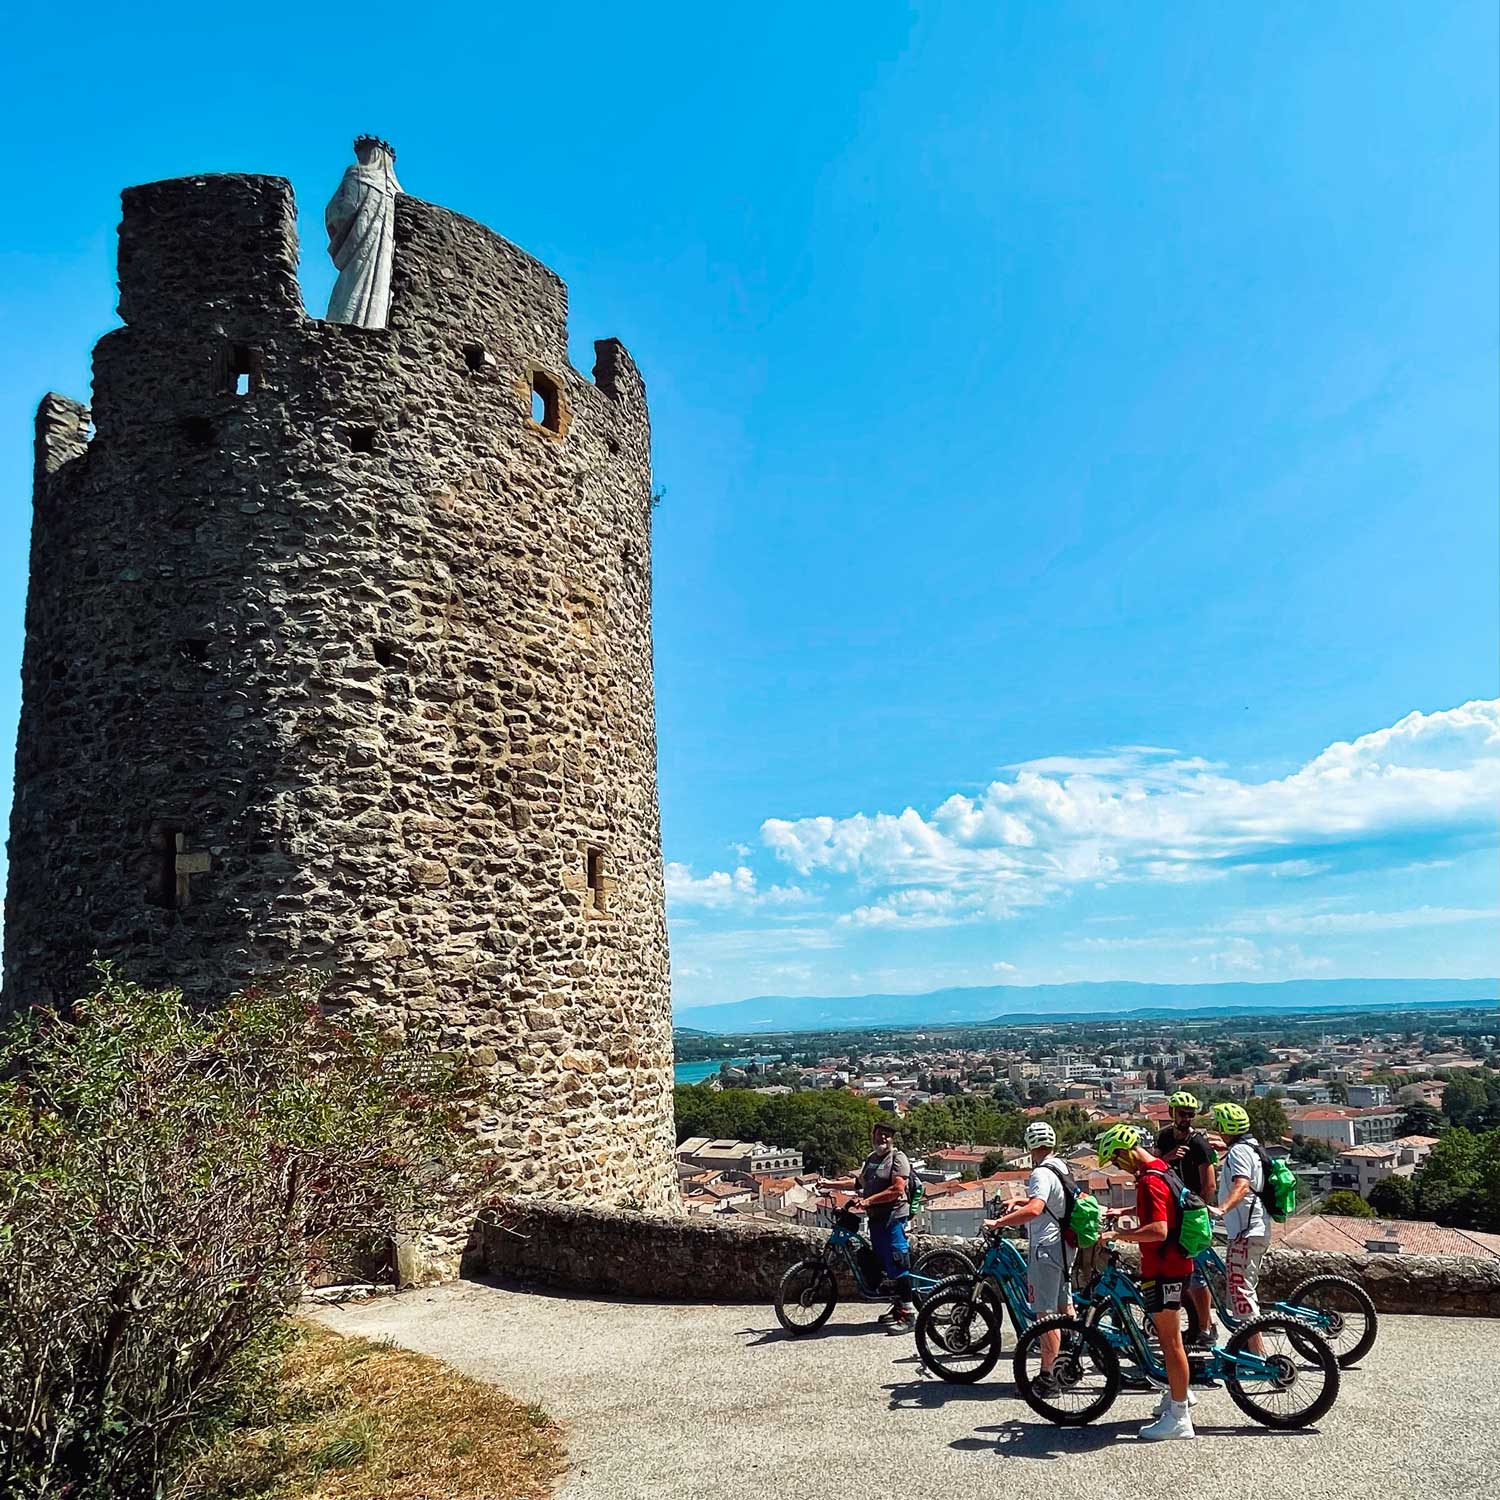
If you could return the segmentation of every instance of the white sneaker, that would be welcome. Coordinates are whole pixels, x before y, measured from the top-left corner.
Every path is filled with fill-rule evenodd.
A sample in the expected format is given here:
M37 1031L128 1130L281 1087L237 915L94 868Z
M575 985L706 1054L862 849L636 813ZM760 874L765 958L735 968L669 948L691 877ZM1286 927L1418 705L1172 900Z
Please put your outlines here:
M1168 1400L1165 1411L1152 1423L1141 1428L1137 1435L1140 1440L1151 1441L1174 1439L1192 1439L1196 1437L1191 1418L1188 1401L1180 1402Z
M1163 1389L1153 1413L1154 1417L1159 1418L1164 1415L1171 1401L1169 1389ZM1189 1409L1198 1405L1198 1397L1189 1389L1185 1404Z

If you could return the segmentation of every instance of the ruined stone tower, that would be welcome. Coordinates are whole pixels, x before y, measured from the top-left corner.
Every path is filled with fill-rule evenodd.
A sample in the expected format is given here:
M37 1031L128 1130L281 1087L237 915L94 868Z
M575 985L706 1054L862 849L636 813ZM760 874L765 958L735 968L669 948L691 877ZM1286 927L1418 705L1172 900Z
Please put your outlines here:
M500 1102L482 1122L518 1190L661 1210L672 1204L671 1052L650 643L650 452L644 383L619 342L599 342L592 382L568 364L565 287L549 269L475 222L409 197L398 198L390 327L371 331L308 318L300 301L293 193L281 178L209 175L127 189L118 252L121 326L96 345L92 409L49 395L38 413L35 507L5 936L7 1007L79 994L93 953L117 960L131 977L218 998L263 973L301 964L328 972L330 996L398 1025L431 1028L494 1071Z

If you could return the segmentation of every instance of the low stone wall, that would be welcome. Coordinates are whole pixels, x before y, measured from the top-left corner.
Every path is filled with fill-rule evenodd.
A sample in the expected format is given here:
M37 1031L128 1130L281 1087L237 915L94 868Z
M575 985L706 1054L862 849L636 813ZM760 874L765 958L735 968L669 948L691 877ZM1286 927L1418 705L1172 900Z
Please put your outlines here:
M748 1219L691 1217L669 1218L546 1201L513 1201L479 1221L463 1257L462 1273L572 1290L670 1300L763 1302L772 1299L782 1274L791 1263L822 1248L827 1231L770 1225ZM1310 1274L1333 1273L1361 1282L1381 1312L1500 1317L1500 1261L1463 1257L1411 1256L1356 1256L1281 1249L1267 1253L1262 1273L1262 1300L1274 1300Z
M484 1274L535 1285L654 1298L702 1301L770 1301L785 1270L797 1260L819 1251L827 1237L827 1231L773 1226L742 1219L670 1218L546 1201L509 1201L500 1213L479 1218L462 1263L465 1276Z

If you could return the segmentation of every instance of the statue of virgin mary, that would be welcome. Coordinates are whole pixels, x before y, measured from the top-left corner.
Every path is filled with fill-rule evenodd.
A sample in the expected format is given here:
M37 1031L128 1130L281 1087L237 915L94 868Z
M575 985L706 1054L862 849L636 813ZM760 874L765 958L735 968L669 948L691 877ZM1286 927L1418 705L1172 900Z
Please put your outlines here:
M370 328L387 326L394 247L395 196L402 191L394 173L395 152L387 142L371 136L360 136L354 143L357 164L348 168L324 215L329 235L329 254L340 272L329 300L328 320Z

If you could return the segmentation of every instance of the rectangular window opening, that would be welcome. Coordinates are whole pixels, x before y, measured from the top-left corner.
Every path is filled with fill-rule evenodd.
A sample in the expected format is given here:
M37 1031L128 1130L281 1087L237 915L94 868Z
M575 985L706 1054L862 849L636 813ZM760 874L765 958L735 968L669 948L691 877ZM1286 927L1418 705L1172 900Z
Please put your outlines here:
M592 910L602 913L607 912L607 877L605 871L605 856L602 850L590 849L587 854L587 884L590 895L589 904Z
M254 394L263 384L263 360L259 350L248 344L231 343L223 347L220 358L218 386L221 393L241 398Z
M178 904L178 883L176 867L180 829L173 825L158 823L152 825L149 837L148 869L145 896L147 904L166 909L175 909Z
M561 390L557 381L545 371L538 369L531 373L531 414L533 422L556 434L562 434L562 407Z
M351 427L348 431L348 444L351 451L363 454L373 454L376 450L376 426L371 425Z

